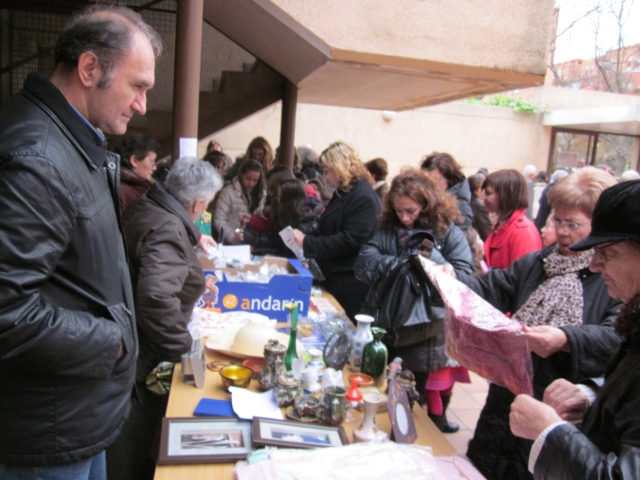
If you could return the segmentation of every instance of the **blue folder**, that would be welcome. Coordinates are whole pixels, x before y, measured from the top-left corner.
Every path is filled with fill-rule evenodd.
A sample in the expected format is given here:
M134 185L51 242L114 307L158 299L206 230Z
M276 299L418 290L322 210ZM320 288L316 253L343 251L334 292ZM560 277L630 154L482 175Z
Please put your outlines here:
M222 400L206 398L202 398L198 404L194 412L194 416L212 416L231 417L235 417L231 401L229 400Z

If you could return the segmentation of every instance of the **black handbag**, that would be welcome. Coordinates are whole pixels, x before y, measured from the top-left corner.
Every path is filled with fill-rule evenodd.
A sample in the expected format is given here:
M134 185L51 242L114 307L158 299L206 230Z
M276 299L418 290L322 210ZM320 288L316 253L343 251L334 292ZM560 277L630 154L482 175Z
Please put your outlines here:
M374 325L384 328L387 332L383 338L384 343L395 348L408 346L421 343L442 333L444 329L444 304L437 290L430 281L420 263L419 254L415 254L404 259L385 277L373 288L369 292L363 306L362 311L374 317ZM426 232L416 232L410 239L421 236L433 243L433 237ZM407 252L402 249L398 254L401 259Z

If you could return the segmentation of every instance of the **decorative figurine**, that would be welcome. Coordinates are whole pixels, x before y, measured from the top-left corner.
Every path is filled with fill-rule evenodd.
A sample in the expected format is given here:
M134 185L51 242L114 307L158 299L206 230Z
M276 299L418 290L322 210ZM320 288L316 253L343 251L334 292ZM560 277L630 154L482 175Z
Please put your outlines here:
M395 379L400 372L402 368L402 364L403 360L399 357L395 357L394 359L388 367L388 373L387 377L389 381L390 380Z
M416 383L414 374L409 370L402 370L397 379L398 383L406 390L409 402L409 405L412 410L415 401L419 400L419 394L415 387Z

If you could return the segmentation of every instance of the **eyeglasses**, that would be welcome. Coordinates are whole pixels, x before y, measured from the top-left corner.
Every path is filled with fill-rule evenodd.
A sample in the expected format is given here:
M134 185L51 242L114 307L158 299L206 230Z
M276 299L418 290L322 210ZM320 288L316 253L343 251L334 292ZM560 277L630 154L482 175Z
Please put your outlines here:
M611 242L598 245L593 247L594 253L594 258L599 257L603 262L607 262L616 256L611 254L613 253L607 249L612 246L617 244L621 241L614 241L616 242Z
M561 227L566 227L569 231L574 231L586 225L574 222L560 220L556 218L552 218L552 221L556 228L557 229Z

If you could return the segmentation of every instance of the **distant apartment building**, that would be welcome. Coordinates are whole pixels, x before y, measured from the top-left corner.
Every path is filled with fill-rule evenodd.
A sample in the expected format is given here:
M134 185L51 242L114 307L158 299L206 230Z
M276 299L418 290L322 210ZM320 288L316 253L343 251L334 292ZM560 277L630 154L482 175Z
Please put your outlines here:
M640 43L623 48L612 50L601 56L590 59L576 59L554 65L555 73L553 85L585 90L589 90L636 95L640 94Z

